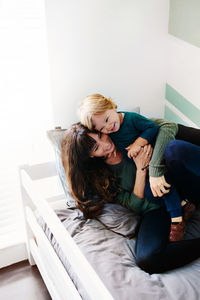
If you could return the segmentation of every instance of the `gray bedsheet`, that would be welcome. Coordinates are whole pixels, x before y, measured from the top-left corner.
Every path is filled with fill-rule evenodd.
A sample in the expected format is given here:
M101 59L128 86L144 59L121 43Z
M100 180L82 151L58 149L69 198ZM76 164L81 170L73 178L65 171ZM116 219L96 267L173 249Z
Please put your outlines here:
M193 262L188 265L178 269L161 274L157 274L149 275L136 266L135 259L135 244L136 240L133 236L137 230L137 225L139 221L139 217L134 213L116 204L107 204L104 210L104 214L97 220L84 220L81 213L76 209L72 209L60 210L56 212L62 223L74 239L79 247L108 289L116 300L155 300L159 299L166 300L200 300L200 259ZM89 299L87 293L82 287L77 277L68 262L66 256L62 251L49 230L44 223L40 220L44 230L51 241L63 264L73 280L78 289L80 294L84 300ZM187 226L187 230L185 238L191 238L200 237L200 211L196 211Z

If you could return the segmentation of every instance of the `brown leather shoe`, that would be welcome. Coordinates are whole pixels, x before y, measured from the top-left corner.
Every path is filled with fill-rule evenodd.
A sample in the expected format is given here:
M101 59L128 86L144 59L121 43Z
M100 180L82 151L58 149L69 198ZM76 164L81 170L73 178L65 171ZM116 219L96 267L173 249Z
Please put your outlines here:
M187 202L183 207L183 218L185 222L188 222L194 212L196 208L194 204L190 202Z
M186 229L185 222L186 221L183 221L177 224L171 224L171 229L169 237L169 241L171 242L175 242L180 241L183 239L185 232L185 227Z

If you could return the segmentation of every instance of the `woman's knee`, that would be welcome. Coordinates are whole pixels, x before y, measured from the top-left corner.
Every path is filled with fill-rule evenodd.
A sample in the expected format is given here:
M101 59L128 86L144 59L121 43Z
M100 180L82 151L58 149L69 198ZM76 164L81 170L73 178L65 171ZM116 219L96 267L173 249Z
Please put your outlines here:
M160 266L158 256L160 255L153 254L149 254L147 255L138 255L136 258L136 263L138 267L139 267L144 271L150 274L157 273L161 272L160 271Z
M179 140L172 140L166 146L164 155L166 164L170 171L174 172L178 170L181 171L185 168L186 169L194 174L198 176L200 176L199 166L200 164L200 147L198 146L185 141Z
M167 161L171 161L173 158L173 160L176 159L177 156L179 156L178 154L180 151L181 144L180 142L182 141L173 140L171 141L167 144L167 145L165 149L165 154L164 152L166 162Z
M167 145L165 149L164 155L166 163L167 164L168 164L172 161L179 161L183 158L184 154L185 142L180 140L171 140Z

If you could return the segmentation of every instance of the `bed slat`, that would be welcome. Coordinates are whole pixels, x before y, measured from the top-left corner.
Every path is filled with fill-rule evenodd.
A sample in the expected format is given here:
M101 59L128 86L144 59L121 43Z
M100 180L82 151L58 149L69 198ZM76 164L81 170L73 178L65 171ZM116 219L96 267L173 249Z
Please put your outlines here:
M40 247L45 250L44 251L43 259L44 257L43 267L44 267L50 270L49 274L51 274L52 281L57 284L57 289L59 286L60 295L60 299L64 300L68 298L68 299L77 300L81 300L81 298L79 294L62 264L55 252L51 246L48 239L38 223L37 222L33 213L28 206L26 209L27 219L29 224L32 229L35 236L37 236L37 241L39 245L37 252L38 250L39 251ZM48 265L52 267L53 267L51 271ZM42 257L42 253L40 252L40 258ZM46 266L45 264L46 261Z

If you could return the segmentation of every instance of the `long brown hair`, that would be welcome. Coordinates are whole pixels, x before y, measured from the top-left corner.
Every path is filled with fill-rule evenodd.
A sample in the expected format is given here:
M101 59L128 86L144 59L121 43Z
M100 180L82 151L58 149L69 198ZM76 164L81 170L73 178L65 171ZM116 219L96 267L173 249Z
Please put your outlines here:
M93 218L102 213L104 201L114 202L114 198L119 190L119 185L118 180L110 170L103 158L91 158L90 154L96 142L92 137L87 134L91 131L79 123L77 123L72 125L70 129L66 131L65 135L62 141L62 160L68 182L69 189L76 202L76 206L83 212L86 218Z

